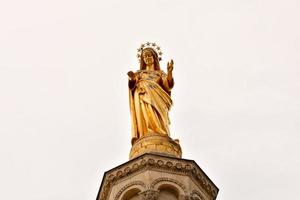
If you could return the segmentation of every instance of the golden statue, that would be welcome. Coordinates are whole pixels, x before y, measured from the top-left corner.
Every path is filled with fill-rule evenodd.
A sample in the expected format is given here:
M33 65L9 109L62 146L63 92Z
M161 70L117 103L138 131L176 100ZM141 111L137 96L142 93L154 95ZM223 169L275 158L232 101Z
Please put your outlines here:
M132 145L138 139L151 135L158 135L169 136L169 125L170 123L168 113L172 104L171 96L171 90L174 86L174 82L172 73L173 69L173 59L167 65L167 74L160 69L161 52L159 47L154 43L145 43L138 50L138 57L140 60L140 69L135 73L131 71L127 72L129 79L129 91L130 107L132 122Z

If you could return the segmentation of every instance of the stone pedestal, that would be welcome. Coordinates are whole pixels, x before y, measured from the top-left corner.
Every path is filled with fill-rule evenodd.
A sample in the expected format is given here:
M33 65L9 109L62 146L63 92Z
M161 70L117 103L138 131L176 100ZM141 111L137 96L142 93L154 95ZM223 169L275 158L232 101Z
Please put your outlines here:
M167 156L146 153L127 162L105 173L102 182L98 195L96 200L212 200L216 199L218 193L218 189L215 185L194 161Z
M181 148L178 140L174 140L171 138L167 136L163 136L160 134L155 134L157 135L152 135L146 136L136 141L135 142L132 146L130 153L130 159L132 159L146 153L151 153L163 155L173 157L181 158L182 154Z

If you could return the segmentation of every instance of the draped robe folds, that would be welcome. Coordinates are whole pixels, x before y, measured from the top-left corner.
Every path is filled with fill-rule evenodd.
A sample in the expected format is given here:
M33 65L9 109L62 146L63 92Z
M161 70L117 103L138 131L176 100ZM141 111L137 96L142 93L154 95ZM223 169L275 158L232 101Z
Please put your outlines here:
M130 108L132 121L132 143L138 139L148 135L155 134L159 134L167 136L169 135L169 125L170 123L168 115L172 102L170 95L171 89L173 85L169 83L167 79L167 75L162 71L158 70L153 71L151 70L140 70L136 72L137 79L133 88L129 88L129 96Z

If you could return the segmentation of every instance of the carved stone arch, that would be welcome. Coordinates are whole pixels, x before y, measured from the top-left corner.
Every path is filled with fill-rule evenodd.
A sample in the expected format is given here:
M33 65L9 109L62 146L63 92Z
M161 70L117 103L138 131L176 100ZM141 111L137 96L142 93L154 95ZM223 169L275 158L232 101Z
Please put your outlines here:
M168 185L172 187L172 186L178 190L178 195L187 195L188 192L187 191L184 185L180 182L175 179L164 177L160 178L159 178L153 181L150 186L150 189L157 190L163 185Z
M201 200L205 200L205 198L199 191L195 190L193 190L191 194L192 195L190 195L192 200L199 200L197 199Z
M139 192L144 191L146 188L146 184L144 182L140 181L135 181L130 183L129 183L122 187L116 195L114 199L115 200L119 200L123 199L124 194L125 194L130 191L135 189L136 190Z

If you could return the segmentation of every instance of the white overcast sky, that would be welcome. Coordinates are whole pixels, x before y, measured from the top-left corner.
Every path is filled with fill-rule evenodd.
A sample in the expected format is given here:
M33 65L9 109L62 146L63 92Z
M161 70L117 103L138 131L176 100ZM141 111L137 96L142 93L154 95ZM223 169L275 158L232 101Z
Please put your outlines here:
M148 41L160 44L164 53L161 65L165 71L167 60L174 59L175 87L172 94L174 102L170 115L171 121L171 137L180 139L184 158L195 160L219 188L218 200L299 199L300 171L300 24L300 0L199 0L195 1L171 0L113 0L109 1L93 0L1 0L0 5L0 187L0 200L95 200L104 172L127 161L130 148L130 117L128 105L127 71L139 69L135 51L141 43Z

